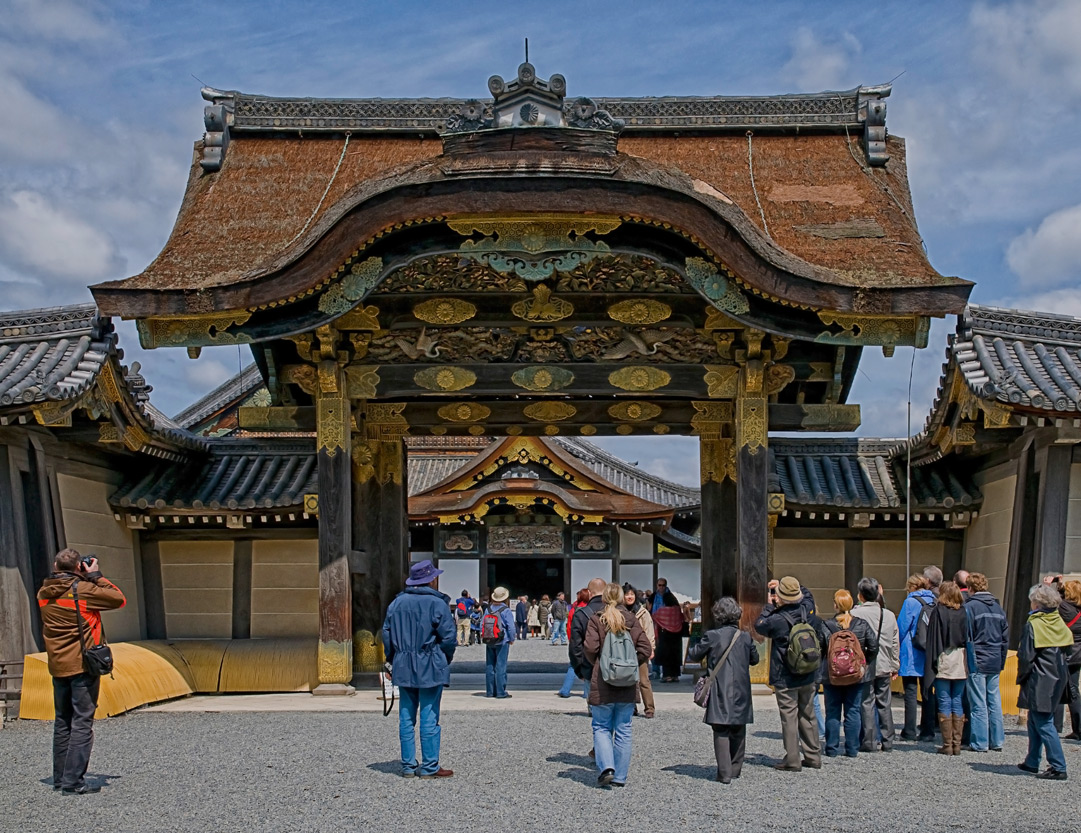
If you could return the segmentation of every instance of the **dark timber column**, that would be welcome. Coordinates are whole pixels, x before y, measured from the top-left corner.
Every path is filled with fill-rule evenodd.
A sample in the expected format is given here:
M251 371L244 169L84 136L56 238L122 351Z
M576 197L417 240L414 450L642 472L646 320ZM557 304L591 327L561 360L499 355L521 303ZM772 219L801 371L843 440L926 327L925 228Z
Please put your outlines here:
M768 405L764 384L765 368L762 359L750 358L741 367L735 411L735 433L738 581L737 598L743 608L744 623L753 622L765 601L768 566L769 539L768 526Z
M317 450L319 505L320 630L318 653L319 684L313 694L348 694L354 692L350 684L352 676L351 582L349 568L349 556L352 535L351 518L350 426L351 416L348 401L340 393L340 386L327 383L317 399ZM324 374L321 367L321 376L329 379L336 370Z
M693 402L696 413L692 421L693 433L700 437L701 500L701 586L703 619L707 628L712 624L711 608L715 601L725 595L738 596L736 508L737 492L732 430L733 408L729 402Z
M1036 548L1039 574L1060 573L1064 571L1066 542L1066 526L1069 497L1069 484L1073 445L1050 445L1037 453L1037 467L1042 470L1039 484L1038 501L1038 535Z
M357 606L360 618L355 627L379 634L386 608L403 586L408 567L407 465L404 438L409 426L402 414L406 405L394 403L368 403L358 421L363 439L357 441L357 458L354 468L354 498L353 537L356 548L367 552L368 572L363 583L364 597Z

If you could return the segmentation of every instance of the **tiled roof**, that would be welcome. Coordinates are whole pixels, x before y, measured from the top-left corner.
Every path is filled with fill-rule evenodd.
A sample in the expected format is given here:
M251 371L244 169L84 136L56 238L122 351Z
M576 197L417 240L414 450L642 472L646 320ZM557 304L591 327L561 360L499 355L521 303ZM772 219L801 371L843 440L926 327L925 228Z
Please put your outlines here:
M408 459L408 492L410 496L418 494L430 488L463 467L473 459L474 454L468 454L432 453L428 451L422 454L410 453Z
M173 420L181 426L190 429L227 406L239 404L244 397L265 384L258 366L253 363L174 416Z
M94 304L68 306L19 311L0 314L0 407L49 401L57 402L74 399L90 387L107 358L115 340L110 321L99 317Z
M1052 314L969 305L960 318L956 337L952 344L952 356L970 389L978 396L1023 408L1075 415L1081 408L1081 319Z
M301 505L305 494L317 492L316 456L313 442L262 440L222 440L208 443L211 453L200 461L185 465L171 465L153 469L137 480L127 483L109 498L115 507L143 509L206 509L211 510L269 508L284 508Z

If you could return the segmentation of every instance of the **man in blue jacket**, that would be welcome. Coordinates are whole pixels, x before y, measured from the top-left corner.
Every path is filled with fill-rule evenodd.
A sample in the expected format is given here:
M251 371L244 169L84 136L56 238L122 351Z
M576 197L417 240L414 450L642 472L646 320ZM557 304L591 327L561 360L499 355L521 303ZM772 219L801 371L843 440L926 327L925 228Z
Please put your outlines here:
M436 578L444 571L435 568L429 559L412 565L406 588L389 605L383 627L383 639L386 661L390 665L393 682L400 689L399 730L403 777L439 778L453 776L453 771L439 766L441 731L439 720L442 688L449 683L449 666L455 650L455 628L449 604L449 597L435 589ZM417 765L415 732L419 710L422 763Z
M969 597L964 606L969 628L969 639L967 646L968 679L966 685L970 707L970 750L978 752L1001 751L1004 743L1004 722L999 684L999 676L1005 666L1009 640L1009 627L1005 613L996 598L987 591L988 585L986 577L980 573L970 573L968 577Z

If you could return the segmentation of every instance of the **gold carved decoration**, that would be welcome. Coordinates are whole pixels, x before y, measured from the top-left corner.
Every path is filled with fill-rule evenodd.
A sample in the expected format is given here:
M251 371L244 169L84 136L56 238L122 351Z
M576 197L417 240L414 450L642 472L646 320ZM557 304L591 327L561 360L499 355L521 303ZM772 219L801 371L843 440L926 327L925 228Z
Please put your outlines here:
M111 423L103 423L99 425L99 442L104 443L117 443L121 442L118 429L116 425Z
M841 332L824 331L815 338L816 342L859 346L880 344L886 356L892 356L896 345L911 345L924 348L927 344L930 319L923 316L899 316L864 314L850 314L827 310L817 312L823 324L841 327Z
M408 433L409 425L403 414L407 403L368 403L364 416L365 434L370 439L378 439L382 441L393 442L400 441L402 437Z
M766 400L760 396L744 395L736 399L736 407L735 422L738 447L745 448L753 455L767 446L768 420L768 406Z
M970 422L961 422L956 427L954 434L953 445L973 445L976 441L975 435L976 425Z
M557 435L559 432L559 427L555 425L546 425L544 429L544 433L549 436Z
M477 309L473 303L456 298L436 298L416 305L413 309L413 315L419 320L432 324L452 325L464 322L474 317Z
M592 425L587 424L580 427L580 434L587 436L594 436L597 432L597 428Z
M628 366L610 374L608 378L609 384L620 389L630 391L652 391L663 387L669 384L672 376L666 371L651 366Z
M124 443L131 451L139 451L150 444L150 437L139 425L133 424L129 424L124 429L122 435Z
M785 387L794 380L796 375L795 370L792 366L784 364L773 364L768 367L765 372L765 379L763 385L765 395L773 395L778 393Z
M702 485L712 482L720 483L727 479L736 482L736 471L735 448L732 438L720 437L713 439L703 438L700 442L700 481Z
M624 435L628 435L633 432L633 427L629 424L624 423L617 426L616 431L619 434Z
M654 419L662 413L662 408L652 403L636 401L616 403L607 409L609 415L615 420L636 422Z
M304 512L310 515L319 515L319 496L315 493L304 494L303 501Z
M356 483L366 483L376 476L375 459L378 452L377 443L370 443L358 435L353 437L352 444L352 466L353 478Z
M732 422L734 417L733 404L725 402L695 401L691 403L696 412L691 420L692 436L701 436L707 439L716 439L720 437L721 426Z
M767 512L771 515L779 515L785 511L785 497L784 493L767 493Z
M533 288L532 299L516 302L512 307L511 312L515 317L532 322L555 322L566 318L573 314L575 308L568 302L552 296L550 288L542 283Z
M569 419L577 413L577 408L567 403L556 401L546 401L532 404L523 408L523 414L533 420L543 422L554 422Z
M663 424L658 424L653 427L653 433L660 435L665 435L669 433L671 429L670 426Z
M366 330L377 331L381 329L378 319L380 311L375 305L361 306L359 305L334 321L334 326L341 331Z
M519 436L522 432L522 428L517 425L511 425L506 428L506 434L509 436Z
M1009 426L1012 413L1011 409L995 402L984 400L980 400L978 404L984 415L984 426L988 428L1004 428Z
M452 422L477 422L487 419L491 414L491 408L476 403L461 402L446 405L438 409L437 413L440 418Z
M614 320L625 324L642 325L654 324L669 318L672 311L670 306L662 302L650 299L630 299L614 304L608 308L608 315Z
M374 366L350 366L345 369L345 395L351 399L370 399L377 397L377 389L381 380L377 372L378 368Z
M249 310L234 310L231 311L207 313L191 317L166 317L141 319L136 322L142 346L149 349L165 346L184 346L250 343L250 336L244 333L226 333L229 327L244 324L253 313Z
M574 379L574 373L562 367L554 367L532 366L518 370L512 374L511 381L517 386L528 390L542 392L558 391L570 385Z
M717 308L711 305L707 309L706 319L703 329L707 331L722 330L742 330L745 325L727 315Z
M450 366L446 367L435 367L416 372L414 376L414 382L420 387L433 391L454 392L470 387L476 383L477 379L476 374L469 370L458 367Z
M483 425L471 425L467 430L471 435L478 436L482 435L486 430Z
M303 391L312 396L316 396L317 386L317 376L315 368L310 365L287 365L282 370L281 377L284 382L295 384Z
M317 399L317 447L330 457L334 457L338 451L346 451L346 438L348 429L349 409L347 400L343 398L324 396Z
M707 395L712 398L723 398L730 399L735 398L738 393L739 381L739 370L738 366L718 365L704 365L706 372L703 378L707 386Z
M353 656L352 640L342 642L334 641L320 641L318 647L318 663L319 683L324 684L347 684L351 681L353 674Z

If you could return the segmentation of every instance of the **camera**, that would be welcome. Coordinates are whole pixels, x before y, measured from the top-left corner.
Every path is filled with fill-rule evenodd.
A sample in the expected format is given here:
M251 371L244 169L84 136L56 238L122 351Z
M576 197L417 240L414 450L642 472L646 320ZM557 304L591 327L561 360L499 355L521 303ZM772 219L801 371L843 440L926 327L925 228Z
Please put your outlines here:
M89 569L90 565L96 560L96 556L92 555L85 555L80 558L80 563L85 569Z

